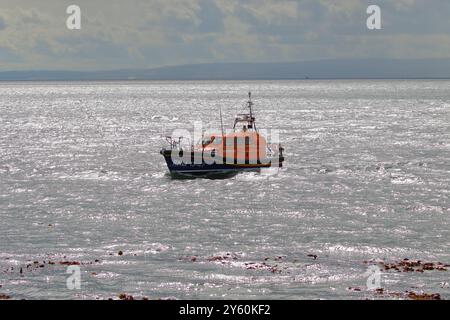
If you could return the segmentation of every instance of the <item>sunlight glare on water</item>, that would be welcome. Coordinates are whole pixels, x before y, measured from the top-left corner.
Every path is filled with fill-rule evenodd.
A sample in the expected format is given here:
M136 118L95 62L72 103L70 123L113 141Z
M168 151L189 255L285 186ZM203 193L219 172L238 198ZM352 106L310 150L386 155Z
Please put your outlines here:
M450 81L382 81L143 82L5 83L0 84L0 292L18 299L51 298L113 298L122 293L155 298L305 299L374 298L374 294L365 290L367 266L365 260L399 261L405 258L450 263ZM220 129L219 106L223 110L225 126L231 127L235 112L242 110L248 90L252 91L259 128L280 130L280 138L286 150L285 168L242 174L228 180L171 180L159 150L164 144L163 137L178 128L192 129L192 121L201 120ZM439 284L448 282L448 271L419 274L385 273L382 279L382 286L398 293L414 288L450 297L449 289ZM67 289L65 261L81 261L82 289L72 291ZM44 263L42 268L26 267L35 262ZM363 287L362 292L351 291L349 287Z

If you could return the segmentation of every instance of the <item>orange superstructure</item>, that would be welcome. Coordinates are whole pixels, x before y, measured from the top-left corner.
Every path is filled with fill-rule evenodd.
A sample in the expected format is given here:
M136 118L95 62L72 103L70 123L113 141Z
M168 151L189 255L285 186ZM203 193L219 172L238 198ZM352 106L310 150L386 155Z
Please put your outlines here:
M224 135L212 135L206 139L204 141L202 146L197 146L197 150L202 147L203 147L204 152L213 154L218 158L222 158L224 164L262 164L266 162L267 156L267 143L265 138L257 132L253 131L243 131L241 132L237 132Z

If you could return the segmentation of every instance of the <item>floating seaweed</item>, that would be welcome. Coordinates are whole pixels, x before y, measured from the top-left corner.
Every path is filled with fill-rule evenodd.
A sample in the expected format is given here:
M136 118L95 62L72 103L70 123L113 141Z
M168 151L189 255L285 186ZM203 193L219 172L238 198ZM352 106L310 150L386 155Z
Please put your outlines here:
M235 266L239 266L247 270L258 270L269 271L272 273L280 273L284 270L289 269L285 266L281 267L277 264L269 264L268 261L285 262L287 256L277 256L273 258L265 257L262 262L243 261L239 261L241 256L239 254L229 253L218 254L210 256L205 258L201 258L196 255L190 256L184 256L179 258L180 261L197 262L207 262L219 264L231 264Z
M138 299L133 296L128 294L121 293L123 294L119 294L118 299L124 301L131 301L136 300ZM147 301L150 299L147 297L143 296L141 299L142 300ZM111 297L109 300L113 300Z
M441 300L441 298L440 294L437 293L433 294L422 293L420 294L413 292L407 292L407 297L412 300Z
M380 295L393 297L401 299L420 300L441 300L441 297L439 293L431 293L433 294L425 293L419 293L411 291L405 291L404 293L394 292L389 292L384 289L381 288L374 291L378 294Z
M47 266L61 265L64 266L81 266L92 265L101 262L97 259L92 262L70 261L63 260L58 262L50 261L51 260L39 262L40 261L34 261L25 265L19 266L15 266L17 267L12 266L6 269L2 270L3 273L12 274L17 272L23 277L26 272L32 272L41 269L45 268Z
M184 256L179 258L178 260L183 261L193 262L197 262L198 260L198 256L194 255L192 256Z
M220 262L230 260L238 260L238 256L235 254L230 253L226 253L222 255L217 255L207 258L207 261L211 262L215 262L220 261Z
M61 265L69 266L73 266L75 265L80 266L81 264L80 262L76 261L62 261L58 263Z
M370 292L371 292L377 296L384 297L384 298L389 297L400 299L421 300L441 300L441 295L438 293L431 293L433 294L425 293L419 293L411 291L405 291L404 293L392 291L388 291L383 288L378 288ZM359 287L349 287L347 290L355 292L360 292L365 291Z
M125 301L135 300L133 296L132 295L124 294L120 294L119 297L120 300L127 300Z
M279 265L271 265L264 263L266 262L260 263L256 263L250 262L252 263L246 263L244 264L246 269L249 270L265 270L269 271L273 273L280 273L283 271L277 266Z
M449 271L447 269L450 265L439 262L424 262L420 260L411 260L406 258L400 261L389 263L382 261L364 261L365 264L376 264L380 266L385 271L408 272L417 272L422 273L426 271L434 271L432 270L441 271Z
M357 287L348 287L347 290L357 292L361 292L362 290L361 288Z

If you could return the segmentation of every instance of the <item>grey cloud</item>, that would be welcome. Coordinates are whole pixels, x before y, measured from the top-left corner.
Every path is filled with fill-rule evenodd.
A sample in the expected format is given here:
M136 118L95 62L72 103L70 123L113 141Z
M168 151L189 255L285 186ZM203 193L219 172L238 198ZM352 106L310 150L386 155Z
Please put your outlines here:
M369 31L366 27L366 7L374 2L370 0L186 0L131 0L126 2L117 0L78 1L82 11L82 31L70 31L65 28L66 8L70 1L48 0L38 4L31 0L1 0L7 4L0 18L0 42L3 46L1 60L3 69L10 69L20 56L24 65L34 69L64 69L69 62L73 69L100 68L154 67L187 63L290 61L343 58L401 58L450 57L450 21L447 16L450 11L450 0L376 0L382 10L383 30Z
M0 17L0 31L6 28L6 24L3 17L1 15Z
M8 48L0 46L0 61L3 63L10 63L15 64L19 63L23 61L21 57L14 52L14 51Z
M198 28L199 32L223 32L224 28L223 19L223 14L221 10L213 1L209 0L200 0L200 7L199 18L201 22Z

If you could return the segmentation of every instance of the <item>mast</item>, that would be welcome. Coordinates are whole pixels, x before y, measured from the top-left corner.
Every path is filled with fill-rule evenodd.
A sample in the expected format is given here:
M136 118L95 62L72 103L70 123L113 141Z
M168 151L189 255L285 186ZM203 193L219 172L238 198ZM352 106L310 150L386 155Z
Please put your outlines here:
M249 94L249 99L248 104L250 120L249 123L249 128L251 128L255 130L256 133L257 131L255 123L255 118L253 116L253 110L252 108L254 104L251 99L251 93L249 90L248 96Z
M247 103L247 107L249 108L249 112L248 113L238 114L236 116L233 128L235 131L237 123L246 123L246 127L249 129L254 129L255 132L257 132L254 115L253 114L253 110L252 108L254 104L251 99L251 92L248 93L249 99Z
M249 98L248 105L250 112L250 117L252 120L253 116L252 111L253 102L251 100L251 92L248 93Z

